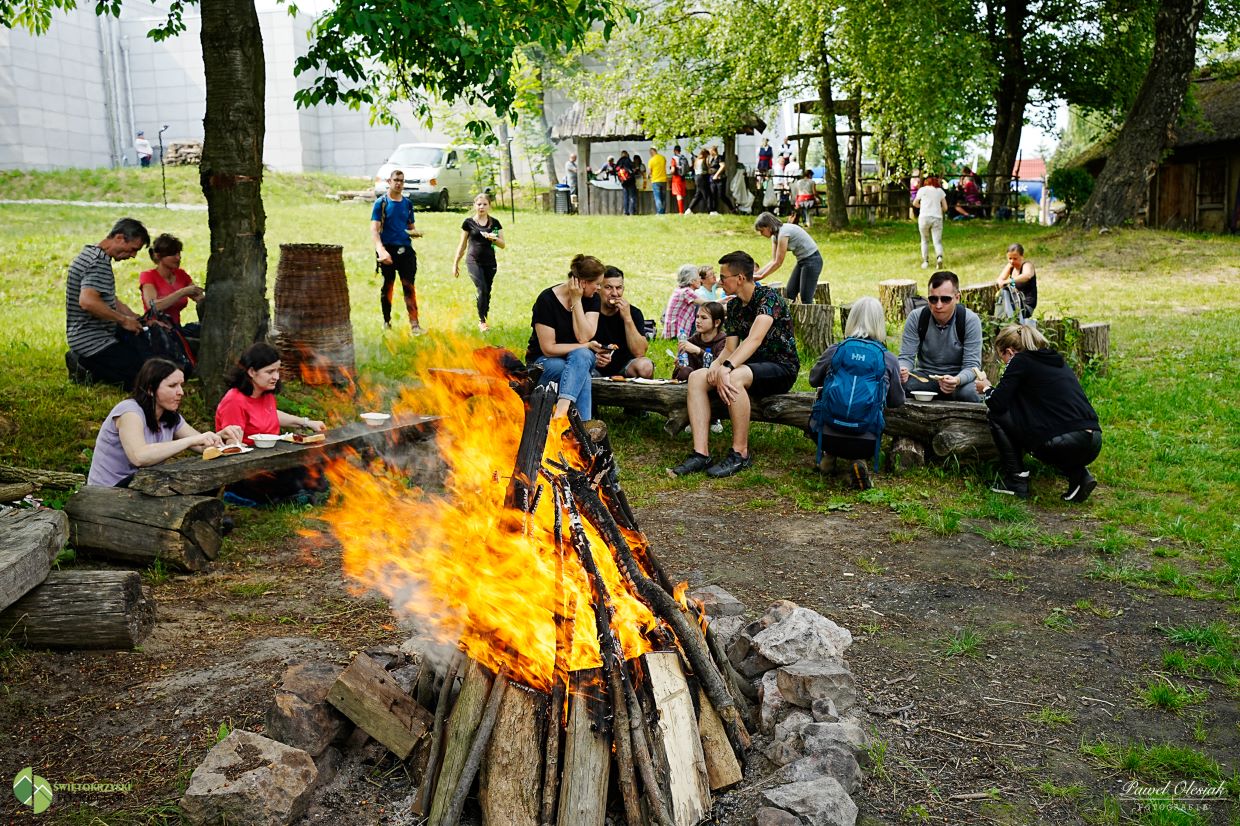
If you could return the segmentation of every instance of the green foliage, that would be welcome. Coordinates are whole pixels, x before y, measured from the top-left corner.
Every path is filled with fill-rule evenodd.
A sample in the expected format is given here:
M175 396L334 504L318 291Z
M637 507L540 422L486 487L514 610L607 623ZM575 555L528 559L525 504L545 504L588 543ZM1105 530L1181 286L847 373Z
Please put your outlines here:
M1052 707L1042 707L1036 712L1031 713L1026 716L1029 720L1049 726L1063 726L1070 725L1074 722L1074 718L1071 713Z
M942 654L946 657L955 657L959 656L974 657L980 656L980 647L983 637L977 632L967 627L958 630L954 635L945 642Z
M1091 174L1082 167L1070 167L1060 166L1052 170L1048 177L1047 184L1049 188L1059 200L1063 201L1066 207L1066 215L1069 215L1088 200L1093 191L1095 182Z
M1138 689L1136 693L1139 701L1144 706L1177 713L1184 708L1204 701L1209 693L1201 689L1194 689L1174 682L1168 679L1155 677L1150 679L1145 686Z

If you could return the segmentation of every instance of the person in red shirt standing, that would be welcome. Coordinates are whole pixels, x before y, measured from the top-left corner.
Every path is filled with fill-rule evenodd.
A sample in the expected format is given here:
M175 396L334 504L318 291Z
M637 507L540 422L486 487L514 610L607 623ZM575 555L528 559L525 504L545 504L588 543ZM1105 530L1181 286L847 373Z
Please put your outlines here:
M149 254L156 267L140 273L139 284L144 308L149 309L153 307L166 315L189 336L197 334L198 324L181 325L180 314L190 301L199 302L205 295L204 290L195 284L190 276L181 266L182 242L173 235L165 233L158 236L150 246Z

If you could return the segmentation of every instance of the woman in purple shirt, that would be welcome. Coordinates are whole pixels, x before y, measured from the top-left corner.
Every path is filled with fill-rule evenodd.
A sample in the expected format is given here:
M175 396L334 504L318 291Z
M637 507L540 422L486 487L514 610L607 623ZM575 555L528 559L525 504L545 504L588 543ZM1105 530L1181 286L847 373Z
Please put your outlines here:
M178 412L183 395L184 373L172 362L158 357L146 361L135 378L132 396L119 403L111 410L100 429L96 442L87 484L126 488L138 468L158 464L188 449L200 452L208 446L220 446L226 441L241 443L242 435L239 427L226 427L218 433L196 431Z

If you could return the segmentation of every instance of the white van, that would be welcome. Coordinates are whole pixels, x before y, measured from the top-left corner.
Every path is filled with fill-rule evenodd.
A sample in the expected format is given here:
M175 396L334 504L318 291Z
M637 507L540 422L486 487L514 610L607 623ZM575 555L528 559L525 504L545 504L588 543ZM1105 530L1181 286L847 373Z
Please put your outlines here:
M415 205L426 206L441 211L454 204L469 204L480 189L489 189L490 182L479 183L478 169L461 150L448 144L426 143L411 143L399 145L385 164L380 167L375 177L374 188L377 197L388 191L388 178L392 171L399 169L405 174L404 196L411 199Z

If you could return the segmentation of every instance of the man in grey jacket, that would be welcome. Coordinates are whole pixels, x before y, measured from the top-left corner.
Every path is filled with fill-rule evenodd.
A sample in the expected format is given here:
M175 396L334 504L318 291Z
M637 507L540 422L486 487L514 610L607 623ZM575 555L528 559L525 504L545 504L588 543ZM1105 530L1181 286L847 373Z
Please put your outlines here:
M982 326L979 317L972 311L960 305L959 279L954 272L940 271L933 274L929 281L926 306L914 310L906 319L899 352L900 378L906 392L929 391L957 401L981 402L974 385L981 366Z

